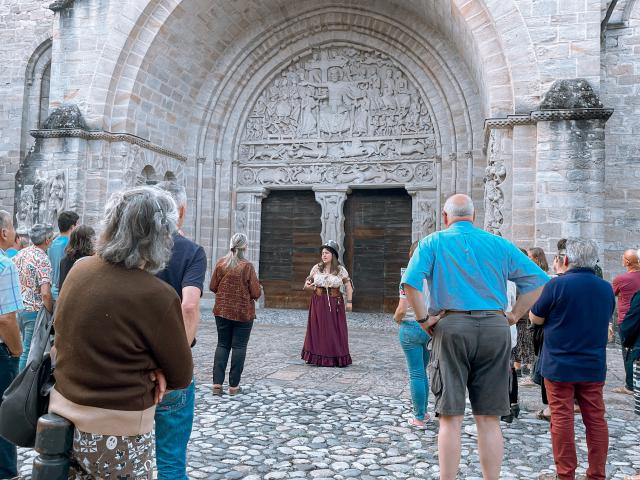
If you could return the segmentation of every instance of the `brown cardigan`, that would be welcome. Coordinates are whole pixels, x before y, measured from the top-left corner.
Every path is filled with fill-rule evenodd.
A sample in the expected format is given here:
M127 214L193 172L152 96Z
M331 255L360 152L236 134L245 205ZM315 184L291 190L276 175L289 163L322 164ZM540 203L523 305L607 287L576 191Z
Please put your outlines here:
M210 284L210 290L216 294L215 304L213 314L230 320L243 321L249 321L256 318L254 300L258 299L261 294L260 285L254 267L250 262L243 260L235 267L231 269L225 267L223 258L217 262Z
M95 256L78 260L67 277L56 306L55 319L57 356L55 393L51 396L50 410L71 419L81 431L114 435L132 435L151 431L153 423L155 383L148 376L155 369L162 369L166 377L168 390L184 388L192 381L193 363L182 317L180 299L173 288L153 275L138 269L128 269L110 264Z

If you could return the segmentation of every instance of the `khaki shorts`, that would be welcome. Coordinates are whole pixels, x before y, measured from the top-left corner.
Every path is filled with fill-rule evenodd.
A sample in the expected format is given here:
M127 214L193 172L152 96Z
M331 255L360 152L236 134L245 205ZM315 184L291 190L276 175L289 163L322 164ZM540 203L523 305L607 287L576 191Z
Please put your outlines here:
M511 341L508 323L504 315L493 313L473 314L451 313L438 322L434 331L432 352L429 367L429 381L435 400L435 412L443 416L465 415L465 391L468 389L473 415L501 416L510 414L509 389Z

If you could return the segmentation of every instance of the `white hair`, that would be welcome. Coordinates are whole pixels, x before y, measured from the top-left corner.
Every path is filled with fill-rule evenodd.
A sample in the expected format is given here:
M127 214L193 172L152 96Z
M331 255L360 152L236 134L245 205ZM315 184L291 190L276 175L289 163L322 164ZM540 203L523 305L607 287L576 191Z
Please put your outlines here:
M105 217L103 221L103 230L97 250L98 255L109 263L121 265L128 269L141 268L150 273L154 274L164 269L171 256L173 244L172 235L177 229L178 214L176 204L170 194L157 188L144 186L113 194L105 207Z
M228 254L224 257L224 265L229 268L233 268L237 266L240 262L240 261L245 259L245 253L248 246L248 240L245 234L241 233L236 233L231 237L230 244L230 250Z
M568 238L566 244L566 255L570 268L594 268L598 260L598 250L596 242L590 239L580 238Z
M474 205L472 199L466 195L459 194L449 197L446 201L443 210L450 217L470 217L474 215Z

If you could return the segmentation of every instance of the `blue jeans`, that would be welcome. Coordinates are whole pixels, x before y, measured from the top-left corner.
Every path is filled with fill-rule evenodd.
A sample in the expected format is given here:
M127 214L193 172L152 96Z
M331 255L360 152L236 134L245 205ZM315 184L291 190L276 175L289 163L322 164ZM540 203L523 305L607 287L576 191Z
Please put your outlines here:
M427 409L429 390L428 376L426 371L429 361L430 352L426 349L430 337L416 321L404 321L400 323L399 334L399 340L405 354L410 380L410 386L414 415L417 420L423 421L425 417Z
M12 357L9 352L5 344L0 344L0 405L2 401L2 396L4 392L18 374L18 365L19 361L18 357ZM0 437L0 479L9 479L17 476L17 453L16 446Z
M188 480L186 469L187 446L190 438L194 416L195 396L195 380L185 389L171 391L165 395L162 402L156 407L155 418L156 463L158 471L158 480Z
M23 344L23 352L20 358L19 365L19 371L21 371L25 368L27 361L36 320L37 318L38 312L19 311L17 316Z

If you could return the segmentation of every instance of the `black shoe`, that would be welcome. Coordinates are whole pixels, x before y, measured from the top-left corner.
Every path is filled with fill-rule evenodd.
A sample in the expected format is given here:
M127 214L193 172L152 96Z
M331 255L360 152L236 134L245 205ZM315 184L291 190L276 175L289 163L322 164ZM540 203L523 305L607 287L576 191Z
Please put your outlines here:
M517 404L511 404L510 408L511 410L511 414L514 418L518 418L520 412L520 408L519 404L515 403Z
M522 369L516 369L516 374L518 378L521 378L523 374Z
M504 422L510 424L512 423L514 418L513 414L509 414L511 415L501 416L500 420Z

